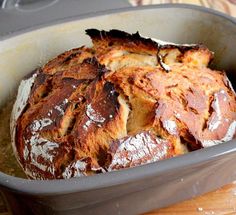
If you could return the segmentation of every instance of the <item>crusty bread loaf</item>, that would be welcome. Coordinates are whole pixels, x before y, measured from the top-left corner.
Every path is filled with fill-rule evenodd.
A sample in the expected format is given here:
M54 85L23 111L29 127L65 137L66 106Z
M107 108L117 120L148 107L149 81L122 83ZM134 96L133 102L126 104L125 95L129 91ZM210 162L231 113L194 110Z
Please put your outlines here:
M13 109L11 130L13 147L19 162L30 179L42 179L68 178L127 168L176 156L187 152L225 142L234 138L236 125L236 107L235 94L225 73L209 69L208 65L214 56L204 45L179 45L169 44L163 45L153 40L141 37L138 33L130 34L116 30L112 30L108 32L91 29L86 31L93 41L93 48L83 47L70 50L60 55L32 73L21 82L16 102Z

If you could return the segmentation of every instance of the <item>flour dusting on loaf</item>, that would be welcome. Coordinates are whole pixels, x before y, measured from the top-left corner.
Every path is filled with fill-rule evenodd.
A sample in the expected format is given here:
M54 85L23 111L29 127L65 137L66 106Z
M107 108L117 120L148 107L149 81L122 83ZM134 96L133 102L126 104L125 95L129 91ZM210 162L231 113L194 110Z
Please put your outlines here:
M148 38L142 37L137 33L131 34L119 30L101 31L89 28L86 32L93 42L93 46L76 48L65 52L50 61L42 67L33 72L20 83L16 100L12 113L11 126L12 144L17 158L28 177L32 179L56 179L86 176L133 167L177 156L195 150L227 142L235 138L236 128L236 100L235 93L229 80L224 72L213 70L208 67L213 58L213 53L203 45L179 45Z

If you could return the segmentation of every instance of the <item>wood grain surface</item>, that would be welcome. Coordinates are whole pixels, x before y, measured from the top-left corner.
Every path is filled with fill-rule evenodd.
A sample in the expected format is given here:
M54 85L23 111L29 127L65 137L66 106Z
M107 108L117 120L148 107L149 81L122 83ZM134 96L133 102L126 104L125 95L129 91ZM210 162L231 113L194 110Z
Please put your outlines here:
M169 207L153 211L145 214L146 215L227 215L232 214L230 215L236 214L236 182L233 183L225 186L217 190L187 201L185 201Z
M236 182L225 186L217 190L187 201L182 202L168 207L150 212L144 215L204 215L236 215ZM154 4L165 3L184 3L200 5L212 8L231 15L236 17L236 0L130 0L130 3L135 6L140 5ZM4 199L0 192L0 215L10 215L8 208Z

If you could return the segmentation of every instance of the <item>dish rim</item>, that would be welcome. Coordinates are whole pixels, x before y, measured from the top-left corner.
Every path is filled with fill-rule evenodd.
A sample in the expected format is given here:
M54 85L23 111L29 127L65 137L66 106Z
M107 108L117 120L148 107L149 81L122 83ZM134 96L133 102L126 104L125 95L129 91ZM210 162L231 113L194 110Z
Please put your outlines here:
M41 195L50 195L72 193L100 189L119 185L152 177L157 177L172 169L182 168L208 161L217 157L223 156L226 154L236 153L236 148L235 146L236 140L231 140L231 141L208 148L201 149L187 154L172 158L132 168L124 169L116 171L89 176L67 179L41 180L30 180L8 175L0 171L0 186L19 192ZM223 13L212 9L190 4L160 4L158 5L153 5L115 9L84 14L84 15L73 16L46 23L23 29L14 32L9 35L1 37L0 41L7 39L29 32L59 24L65 24L71 21L77 21L98 16L113 14L123 12L144 10L174 8L180 8L194 10L214 15L224 19L236 25L236 20L235 18Z
M19 29L15 31L11 31L10 33L7 32L1 36L0 37L0 41L2 41L19 35L37 30L55 25L62 24L73 21L77 21L104 15L108 15L123 12L133 11L144 10L153 9L172 8L176 8L191 9L195 10L212 14L225 19L228 21L233 22L231 23L236 24L236 18L233 17L220 11L219 11L201 6L191 4L179 3L163 3L161 4L151 5L135 6L131 7L133 6L123 8L119 8L87 13L79 15L68 16L63 18L59 18L55 20L42 23L43 24L32 25L29 27ZM11 15L11 11L9 11L9 15ZM1 15L1 10L0 13Z

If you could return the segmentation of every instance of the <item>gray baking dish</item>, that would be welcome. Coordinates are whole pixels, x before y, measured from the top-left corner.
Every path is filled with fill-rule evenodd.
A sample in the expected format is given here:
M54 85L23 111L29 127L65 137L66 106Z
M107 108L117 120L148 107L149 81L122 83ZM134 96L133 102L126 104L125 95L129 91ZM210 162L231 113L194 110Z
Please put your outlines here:
M209 148L195 151L185 155L145 165L133 168L86 177L76 178L65 180L49 180L43 181L23 179L0 173L0 188L12 208L13 214L138 214L162 207L185 200L215 189L236 179L235 163L236 159L236 140ZM88 28L109 29L115 28L132 32L138 31L144 35L178 43L203 43L216 53L212 66L218 69L225 69L233 84L235 84L236 64L235 58L236 42L236 19L215 11L196 6L167 4L146 7L119 9L60 19L44 23L33 27L25 28L8 35L2 36L0 43L0 71L1 75L0 84L0 100L3 105L7 97L15 90L20 80L25 74L57 54L70 48L89 43L89 39L83 31Z

